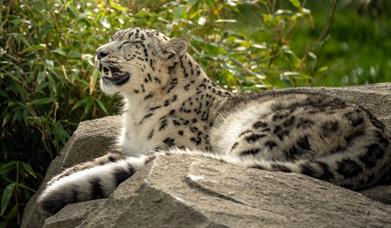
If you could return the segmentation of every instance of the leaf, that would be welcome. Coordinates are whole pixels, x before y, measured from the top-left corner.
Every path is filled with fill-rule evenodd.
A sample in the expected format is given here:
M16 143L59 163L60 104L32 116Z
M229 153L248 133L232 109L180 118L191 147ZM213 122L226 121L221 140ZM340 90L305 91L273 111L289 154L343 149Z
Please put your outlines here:
M294 7L299 8L301 7L300 1L298 0L289 0L292 4Z
M5 211L8 206L10 200L13 194L15 187L15 183L12 183L7 186L6 187L3 192L2 196L1 205L1 209L0 214L3 215Z
M81 57L81 59L87 61L89 65L94 67L95 65L93 61L94 57L92 54L82 54Z
M17 206L21 206L19 205L14 205L9 212L5 217L6 217L6 220L11 220L11 219L16 217L17 210Z
M109 29L111 28L111 25L107 19L108 18L104 18L100 20L101 24L104 28Z
M96 101L98 105L104 113L108 115L108 112L104 104L98 99L96 99Z
M287 71L282 73L281 72L281 76L285 77L289 77L301 75L300 74L299 72Z
M39 72L37 76L37 82L39 86L43 81L44 81L46 77L46 73L44 72Z
M18 186L28 190L34 193L37 191L21 183L19 183Z
M328 70L328 67L326 66L324 66L320 68L316 71L319 72L323 72Z
M62 124L61 121L57 121L59 122L56 122L55 127L55 141L56 139L58 140L63 144L65 144L66 140L67 139L69 135L68 134L64 129Z
M199 16L198 22L197 20L198 25L203 26L205 24L206 20L206 18L202 16L200 18Z
M110 3L110 5L112 8L122 12L126 12L128 9L125 7L119 4L114 2L114 1L111 0Z
M21 163L25 171L29 174L35 178L37 178L37 177L30 164L22 162Z
M220 19L216 20L216 23L236 23L238 22L234 19Z
M43 50L46 49L46 45L44 44L37 44L39 45L34 45L26 48L22 50L22 53L31 52L35 52L39 50Z
M71 112L78 108L79 107L83 105L87 102L88 98L87 96L86 98L82 98L84 99L78 101L72 106L71 111Z
M312 52L308 52L308 56L311 57L311 58L316 60L317 58L316 54L315 54Z
M47 66L51 69L54 67L54 63L53 60L47 59L45 59L45 62Z
M16 167L16 161L12 161L10 162L9 162L0 166L0 174L5 174L12 170L14 170Z
M59 55L63 56L67 56L65 51L59 48L56 49L51 51L53 53L59 54Z
M45 98L36 99L31 102L32 105L42 105L47 104L53 101L53 99L49 97L45 97Z
M73 50L72 50L70 51L69 51L67 55L68 55L68 57L75 59L80 59L81 57L81 53L77 51Z
M91 98L89 96L86 102L85 108L84 109L84 113L82 113L86 116L89 112L92 106L93 102Z

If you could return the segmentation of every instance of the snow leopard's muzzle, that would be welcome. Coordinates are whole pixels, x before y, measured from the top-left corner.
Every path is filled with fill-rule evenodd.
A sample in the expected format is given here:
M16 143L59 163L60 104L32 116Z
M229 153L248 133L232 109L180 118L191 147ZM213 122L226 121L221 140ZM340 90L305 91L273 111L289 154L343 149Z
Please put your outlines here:
M120 68L115 66L111 64L106 63L104 60L101 60L101 55L100 57L98 52L95 59L96 63L96 67L98 70L102 75L102 79L103 83L108 84L112 84L118 86L120 86L128 82L131 76L129 72L125 72L120 70Z

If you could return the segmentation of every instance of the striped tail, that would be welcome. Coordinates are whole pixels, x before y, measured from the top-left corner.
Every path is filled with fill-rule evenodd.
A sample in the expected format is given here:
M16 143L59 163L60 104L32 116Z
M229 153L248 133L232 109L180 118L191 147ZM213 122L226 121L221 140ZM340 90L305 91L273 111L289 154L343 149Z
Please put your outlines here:
M49 213L53 214L57 212L67 204L101 198L107 197L111 193L112 193L119 184L131 176L143 167L155 156L143 156L138 158L132 157L98 166L82 170L71 174L53 182L51 182L41 194L38 199L38 203L43 210Z

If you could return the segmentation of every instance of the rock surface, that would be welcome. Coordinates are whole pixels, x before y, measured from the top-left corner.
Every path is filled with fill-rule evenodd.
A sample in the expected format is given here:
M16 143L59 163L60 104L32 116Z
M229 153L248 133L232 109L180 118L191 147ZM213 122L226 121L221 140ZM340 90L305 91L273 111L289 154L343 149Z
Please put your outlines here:
M77 224L80 227L256 227L313 227L318 226L341 227L358 227L362 226L375 227L391 226L391 206L370 200L358 193L343 189L328 183L320 181L299 174L287 174L249 169L244 172L242 168L212 160L198 157L180 156L171 156L157 158L141 172L125 181L107 200L100 201L94 206L91 202L68 206L45 222L44 228L73 227Z
M85 202L69 205L50 218L38 211L35 201L36 197L32 198L26 207L22 223L22 227L66 227L131 227L135 226L156 227L309 227L317 226L326 227L391 227L391 200L391 186L380 186L358 193L301 175L240 168L208 159L197 157L171 156L157 158L144 169L120 185L116 191L107 199ZM60 154L51 164L43 183L66 167L103 155L106 151L111 150L120 125L120 116L114 116L91 121L82 122ZM361 105L371 111L391 130L391 83L364 86L339 88L299 88L293 90L309 90L339 97Z
M111 117L107 117L96 120L86 121L80 123L77 129L56 158L52 162L49 167L45 176L43 183L45 183L52 177L57 174L62 170L76 164L96 158L103 155L108 151L112 149L115 142L116 135L118 134L121 120L119 116L113 116ZM48 215L43 214L37 207L35 203L37 197L44 187L44 184L42 184L35 195L29 201L25 208L21 227L28 228L40 228L44 222Z

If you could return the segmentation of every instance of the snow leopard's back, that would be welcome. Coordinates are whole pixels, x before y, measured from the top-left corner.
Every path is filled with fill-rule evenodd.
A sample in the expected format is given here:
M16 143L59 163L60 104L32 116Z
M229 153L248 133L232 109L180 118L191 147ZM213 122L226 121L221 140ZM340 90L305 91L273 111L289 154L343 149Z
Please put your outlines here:
M389 135L386 131L384 125L363 108L358 105L345 102L337 98L311 93L288 91L274 92L252 97L235 98L227 104L226 108L221 117L217 119L211 132L211 143L215 152L237 156L249 167L271 170L301 173L353 189L365 188L389 177L389 166L391 158L391 149L389 143Z

